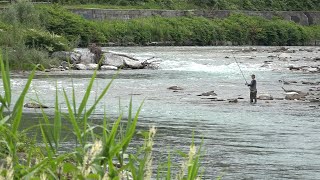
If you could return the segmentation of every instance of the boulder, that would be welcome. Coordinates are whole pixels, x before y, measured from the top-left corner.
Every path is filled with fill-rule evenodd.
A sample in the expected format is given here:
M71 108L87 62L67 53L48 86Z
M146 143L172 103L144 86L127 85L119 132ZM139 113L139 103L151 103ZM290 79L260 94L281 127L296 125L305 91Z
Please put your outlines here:
M172 86L166 89L172 90L176 90L175 91L179 90L183 90L183 88L176 86Z
M300 70L304 67L297 66L299 67L292 66L292 65L288 67L290 71L291 70Z
M237 103L238 101L238 99L236 98L234 99L228 99L228 102L231 103Z
M82 64L76 64L75 67L76 70L86 70L87 69L86 65Z
M259 95L258 99L263 100L273 100L273 97L269 94L262 94L260 95Z
M198 96L217 96L217 95L214 91L210 91L208 92L207 92L197 95Z
M115 66L113 66L103 65L102 67L101 65L101 70L117 70L119 69Z
M48 106L38 103L30 102L25 104L24 103L24 107L29 108L48 108Z
M94 64L90 63L91 64L87 64L86 67L87 70L94 70L98 69L98 64Z
M124 59L124 64L126 68L137 69L143 69L145 67L143 63L144 62L138 61L137 61L129 59Z
M304 97L306 96L303 96L296 92L288 92L284 94L286 95L285 98L287 100L299 100Z
M83 52L81 55L80 62L83 64L90 64L95 62L94 59L95 55L93 53L89 52Z
M125 57L117 55L118 54L110 53L104 53L104 59L102 63L102 65L105 65L114 66L118 68L120 68L124 67L124 63Z

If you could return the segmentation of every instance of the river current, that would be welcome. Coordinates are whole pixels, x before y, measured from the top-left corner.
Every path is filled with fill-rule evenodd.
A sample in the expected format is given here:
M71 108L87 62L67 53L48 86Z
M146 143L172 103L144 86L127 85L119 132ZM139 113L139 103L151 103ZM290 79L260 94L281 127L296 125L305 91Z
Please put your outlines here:
M306 57L320 57L319 47L289 47L297 53L290 53L291 59L279 61L277 57L281 52L269 52L279 47L254 47L258 50L247 52L242 50L250 47L109 47L104 50L128 54L140 59L147 59L152 57L159 62L159 69L155 70L148 69L138 70L122 70L111 86L105 98L99 105L94 114L96 120L102 119L105 108L109 117L117 117L120 111L127 111L130 98L133 98L134 107L135 111L143 100L145 100L138 124L138 130L147 129L153 125L157 128L154 150L155 161L166 157L166 153L180 149L187 153L194 133L197 148L203 142L204 155L201 160L205 179L214 179L222 174L222 179L320 179L320 118L319 104L300 101L276 100L265 101L260 99L256 105L249 105L249 89L245 84L245 80L250 82L250 74L256 74L258 95L266 93L276 98L284 98L284 92L281 87L305 91L309 90L310 86L302 85L300 81L308 81L315 82L320 81L320 74L290 71L287 67L291 65L317 63L300 60ZM39 75L34 79L26 102L36 98L35 91L43 104L53 107L56 87L58 88L60 101L63 102L62 89L63 87L71 97L72 81L74 85L77 97L82 97L89 81L92 71L73 71L52 75ZM90 105L115 72L111 71L99 72L91 94ZM12 86L15 90L14 94L18 95L26 81L26 76L17 75L12 78ZM214 90L218 98L227 101L213 101L207 97L197 95ZM292 85L284 85L278 80L293 80L299 82ZM178 86L184 89L175 92L166 88ZM229 103L226 99L239 98L238 103ZM26 114L41 113L35 110L25 109ZM235 59L236 59L246 79L243 78ZM61 103L62 110L66 111L65 103ZM53 113L53 108L48 108L47 113ZM299 51L300 48L313 50L311 51ZM25 120L24 126L30 124L29 120ZM81 102L81 98L77 98L77 103ZM268 65L264 61L272 61Z

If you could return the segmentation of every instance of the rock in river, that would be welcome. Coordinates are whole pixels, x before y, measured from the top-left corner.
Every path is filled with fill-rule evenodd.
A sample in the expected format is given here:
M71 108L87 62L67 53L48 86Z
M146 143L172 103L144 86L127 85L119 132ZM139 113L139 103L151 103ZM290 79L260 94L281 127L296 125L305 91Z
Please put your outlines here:
M258 99L263 100L273 100L273 97L269 94L262 94L260 95L259 95Z
M296 92L288 92L284 94L286 95L285 98L287 100L299 100L304 97L306 97Z
M176 86L172 86L166 89L172 90L176 90L174 91L179 90L183 90L183 88Z
M207 92L197 95L198 96L217 96L217 95L214 91L210 91L208 92Z
M42 104L31 102L24 104L24 107L29 108L48 108L48 106Z

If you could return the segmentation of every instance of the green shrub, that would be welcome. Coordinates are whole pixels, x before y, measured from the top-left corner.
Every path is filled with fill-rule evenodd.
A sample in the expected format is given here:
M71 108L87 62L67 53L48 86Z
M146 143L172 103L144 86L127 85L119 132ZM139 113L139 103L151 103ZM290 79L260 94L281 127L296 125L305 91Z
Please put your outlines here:
M10 62L10 67L11 69L22 70L28 70L33 69L35 65L39 64L43 66L45 68L52 68L50 67L59 65L59 61L55 59L50 58L48 51L31 48L27 47L23 44L19 44L21 45L16 45L13 47L9 47L5 49L8 53L8 58Z
M27 47L41 49L48 51L48 52L61 51L69 50L68 43L68 42L64 37L57 35L49 33L49 32L37 30L35 29L27 29L25 32L25 45L29 46Z
M11 4L8 8L4 10L4 13L2 13L2 20L8 24L18 24L25 27L34 28L39 28L41 25L39 17L39 13L36 10L31 2L27 0L19 0L15 3Z
M91 42L105 42L105 37L99 28L98 23L88 21L83 18L68 11L60 6L42 6L39 7L41 18L45 28L52 33L64 36L70 41L79 41L79 46L85 47Z

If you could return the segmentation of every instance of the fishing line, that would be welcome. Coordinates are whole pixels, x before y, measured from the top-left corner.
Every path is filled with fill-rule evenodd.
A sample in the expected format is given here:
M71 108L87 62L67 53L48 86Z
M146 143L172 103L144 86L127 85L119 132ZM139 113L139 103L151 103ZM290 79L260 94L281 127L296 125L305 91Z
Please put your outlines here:
M243 77L246 83L247 84L248 84L246 79L237 61L233 53L232 54L234 59Z

